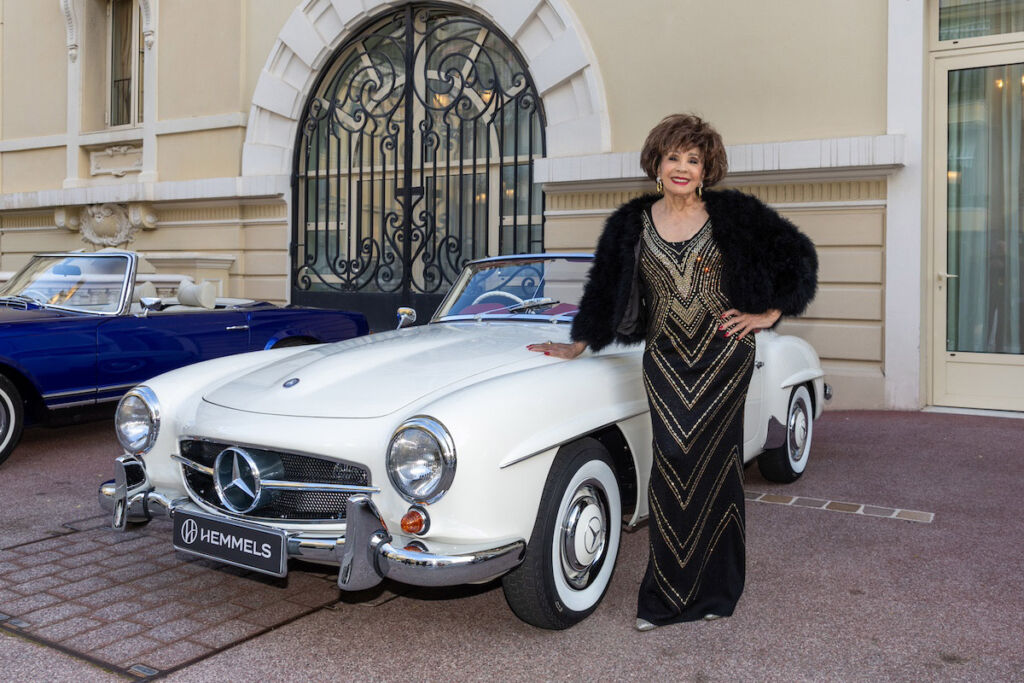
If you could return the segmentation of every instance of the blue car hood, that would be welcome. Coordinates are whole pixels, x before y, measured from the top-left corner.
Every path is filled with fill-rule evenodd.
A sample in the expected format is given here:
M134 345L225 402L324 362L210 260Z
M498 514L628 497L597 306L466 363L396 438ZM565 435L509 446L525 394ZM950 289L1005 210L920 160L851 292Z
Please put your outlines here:
M15 323L40 322L47 321L59 318L70 317L74 315L70 313L46 308L35 308L24 310L7 306L0 304L0 325Z

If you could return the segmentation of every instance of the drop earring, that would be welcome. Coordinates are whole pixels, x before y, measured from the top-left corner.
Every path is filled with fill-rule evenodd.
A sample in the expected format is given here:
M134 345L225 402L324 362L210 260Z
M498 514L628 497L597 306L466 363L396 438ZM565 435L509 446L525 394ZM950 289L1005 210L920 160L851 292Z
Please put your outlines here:
M656 189L658 193L663 194L664 192L664 185L662 179L659 177L657 177L656 182Z
M697 194L698 198L702 198L703 196L703 183L702 183L698 186L697 190Z

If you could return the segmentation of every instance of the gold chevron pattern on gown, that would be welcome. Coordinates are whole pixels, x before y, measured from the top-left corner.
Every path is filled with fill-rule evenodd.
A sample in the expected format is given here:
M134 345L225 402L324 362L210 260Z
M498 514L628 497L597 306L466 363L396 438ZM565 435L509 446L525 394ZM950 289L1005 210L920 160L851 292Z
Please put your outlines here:
M650 549L648 565L638 597L638 617L659 625L701 619L707 615L730 616L742 592L745 578L745 531L742 474L743 410L755 355L754 334L739 340L720 331L721 315L731 307L721 285L722 256L713 238L710 219L688 242L666 242L657 231L649 214L645 212L640 255L640 276L648 328L643 363L644 381L650 406L653 432L653 460L649 491L650 517Z

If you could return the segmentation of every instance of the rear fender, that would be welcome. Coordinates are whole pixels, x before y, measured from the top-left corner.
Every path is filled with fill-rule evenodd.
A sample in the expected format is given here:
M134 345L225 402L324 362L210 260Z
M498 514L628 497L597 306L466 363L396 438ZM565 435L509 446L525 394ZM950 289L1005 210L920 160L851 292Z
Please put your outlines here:
M817 354L811 345L802 339L787 335L779 335L774 338L770 344L766 344L764 350L764 410L763 418L766 423L772 416L785 425L789 404L789 400L793 387L805 384L812 386L815 406L815 417L820 416L823 404L824 374Z

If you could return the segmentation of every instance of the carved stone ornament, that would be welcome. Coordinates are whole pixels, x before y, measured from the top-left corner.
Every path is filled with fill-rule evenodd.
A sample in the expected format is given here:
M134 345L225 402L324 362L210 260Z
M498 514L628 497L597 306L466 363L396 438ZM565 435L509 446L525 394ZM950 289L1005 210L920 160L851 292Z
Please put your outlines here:
M141 13L143 40L146 50L150 50L153 46L155 39L154 14L152 4L152 0L140 0L139 4Z
M69 59L72 63L76 62L79 48L78 31L78 24L76 4L75 0L60 0L60 6L65 19L66 41Z
M141 145L131 144L121 144L98 149L93 149L89 152L90 162L90 174L94 176L108 174L120 178L129 173L137 173L141 171L143 163L143 151Z
M98 246L114 247L131 243L140 229L152 229L156 227L157 217L149 206L139 203L125 204L106 203L84 206L76 211L72 208L59 208L55 210L55 222L58 227L74 231L80 231L84 242Z

